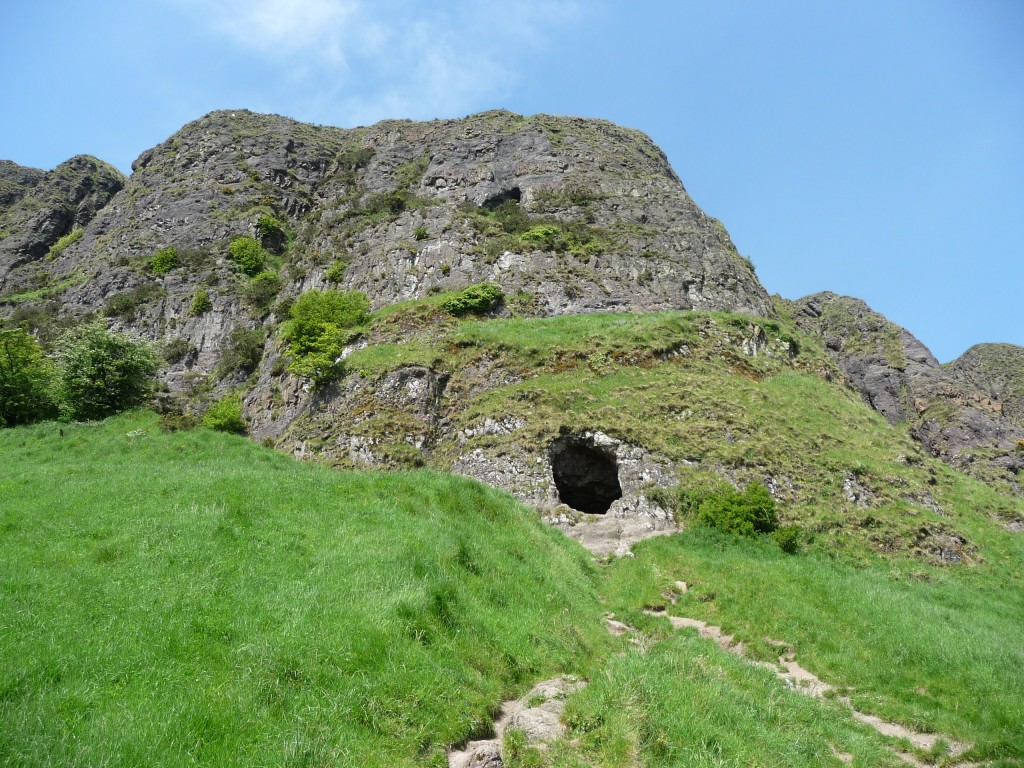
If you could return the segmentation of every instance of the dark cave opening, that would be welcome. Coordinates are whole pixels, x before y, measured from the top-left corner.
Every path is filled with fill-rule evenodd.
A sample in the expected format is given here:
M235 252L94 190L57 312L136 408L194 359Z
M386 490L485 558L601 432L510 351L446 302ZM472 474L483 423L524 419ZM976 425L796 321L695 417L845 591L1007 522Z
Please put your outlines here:
M622 497L622 491L618 478L618 469L614 456L610 456L578 439L564 438L551 446L550 453L553 476L561 501L575 510L588 514L606 514L614 501Z
M480 207L486 210L493 211L506 202L513 200L517 202L521 201L522 193L520 187L515 187L503 191L488 198L482 203Z

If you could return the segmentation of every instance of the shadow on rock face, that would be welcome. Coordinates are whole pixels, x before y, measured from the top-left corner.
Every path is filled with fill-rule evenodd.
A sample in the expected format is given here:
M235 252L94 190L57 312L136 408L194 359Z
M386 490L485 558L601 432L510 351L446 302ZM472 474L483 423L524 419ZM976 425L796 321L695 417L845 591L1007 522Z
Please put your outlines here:
M585 440L575 436L567 436L555 441L549 450L553 476L561 502L578 511L588 514L606 514L615 500L622 498L622 491L618 477L618 470L614 454L609 454L588 444Z

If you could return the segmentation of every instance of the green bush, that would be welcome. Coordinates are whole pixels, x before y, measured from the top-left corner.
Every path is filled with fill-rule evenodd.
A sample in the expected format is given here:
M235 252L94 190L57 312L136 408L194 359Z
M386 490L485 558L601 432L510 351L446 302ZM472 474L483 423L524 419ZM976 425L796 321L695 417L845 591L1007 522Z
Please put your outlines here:
M240 237L232 241L229 247L230 258L245 275L254 276L264 270L267 255L262 245L255 239L251 237Z
M259 219L257 225L257 231L263 237L268 237L273 238L280 237L282 238L286 236L286 231L285 226L280 220L273 216L267 215L262 215Z
M167 363L172 364L179 362L195 350L195 347L184 338L178 337L165 344L161 352L162 357Z
M365 147L350 147L338 153L336 157L336 161L339 167L350 170L356 170L365 167L372 158L374 154L374 149Z
M521 234L530 228L530 217L517 200L507 200L496 207L490 214L506 234Z
M242 327L235 327L221 345L219 361L216 371L217 378L223 378L230 374L238 372L244 374L252 373L258 366L262 358L266 336L262 328L249 329Z
M447 299L441 303L441 308L455 316L463 316L469 314L483 314L497 306L504 296L503 292L497 285L490 283L482 283L469 286L457 294Z
M130 318L134 316L139 307L148 300L165 293L156 282L148 282L136 286L128 291L114 295L104 305L102 314L107 317L119 317Z
M242 403L240 393L231 393L212 404L201 420L201 426L208 429L244 435L247 430L247 425L242 416Z
M773 532L772 538L782 551L788 554L794 554L799 551L801 545L802 535L801 529L795 525L786 525L779 528Z
M259 273L251 278L243 289L243 299L252 307L267 311L273 302L280 288L280 279L276 272L267 270Z
M345 271L348 266L348 261L341 259L335 259L327 269L325 275L328 281L335 283L341 282L344 276Z
M55 416L56 409L51 390L54 374L53 365L46 357L42 348L35 338L21 329L0 329L0 427L29 423Z
M155 275L164 275L179 265L177 249L173 247L168 247L159 251L150 259L149 263L150 271Z
M351 329L366 322L369 318L369 300L364 293L357 291L344 292L335 290L312 290L300 295L290 309L290 320L283 326L282 335L289 344L294 359L289 368L293 373L311 378L319 384L336 377L340 371L336 361L345 345L353 335Z
M48 260L53 260L63 253L66 249L81 239L84 233L82 229L75 229L68 234L61 237L49 250L47 257Z
M264 215L259 218L257 225L257 231L261 238L267 246L274 250L278 251L286 245L291 239L291 234L284 223L275 217L268 215Z
M695 518L696 523L717 528L727 532L747 536L753 536L760 533L770 533L778 527L774 501L767 490L761 483L750 483L743 493L731 489L707 496L700 503Z
M533 226L520 234L520 241L525 244L533 246L540 250L550 251L563 250L560 246L561 240L561 230L558 226L546 224L542 224Z
M132 339L124 334L108 331L100 321L72 329L63 334L58 341L58 371L56 383L57 398L61 412L65 417L75 420L102 419L115 413L144 404L151 394L153 379L162 362L149 345Z
M426 226L422 225L418 225L414 230L414 239L417 241L421 241L425 239L429 236L429 232Z
M213 306L209 293L204 289L197 289L194 295L190 309L191 315L201 315L211 310Z

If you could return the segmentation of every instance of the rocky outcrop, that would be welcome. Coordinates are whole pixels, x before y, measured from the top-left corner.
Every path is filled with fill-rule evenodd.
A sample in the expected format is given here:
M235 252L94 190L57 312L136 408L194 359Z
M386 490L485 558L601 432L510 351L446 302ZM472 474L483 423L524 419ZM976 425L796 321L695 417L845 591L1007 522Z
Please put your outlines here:
M806 332L821 337L825 346L836 358L849 383L861 392L867 402L892 423L906 420L914 409L908 393L916 388L916 382L938 370L940 365L929 350L907 330L892 323L859 299L823 292L792 302L792 315L798 326Z
M930 453L982 479L1002 481L1019 494L1022 488L1020 473L1024 466L1024 348L1006 344L978 344L948 366L941 366L928 349L905 329L887 320L860 300L825 292L788 303L788 309L801 330L820 337L828 351L835 357L849 384L861 393L867 403L893 423L908 422L912 433Z
M991 409L998 409L998 413L1024 428L1024 347L1011 344L979 344L970 348L962 355L945 367L947 377L958 384L961 389L975 392L987 399Z
M687 194L662 153L645 135L601 121L493 112L462 119L427 122L392 121L350 130L308 125L275 116L227 110L205 116L139 157L124 189L46 271L50 284L63 283L62 300L70 311L97 309L111 296L151 283L144 260L170 245L189 255L181 286L164 285L163 307L140 306L147 335L160 336L171 313L183 310L197 286L210 286L215 306L241 291L225 257L227 243L235 237L255 234L260 216L273 215L295 234L281 265L281 297L328 285L328 266L343 263L345 274L332 273L342 287L366 291L376 307L478 282L497 281L510 295L521 294L541 314L561 314L616 310L729 309L760 315L773 315L772 303L720 224L701 212ZM535 230L526 238L511 237L489 213L508 200L519 203L518 224ZM82 223L79 209L52 229L55 234ZM6 258L0 269L14 273L20 265Z
M76 156L47 172L22 167L7 161L0 162L0 294L12 295L19 291L42 287L48 277L46 270L40 270L38 263L60 239L89 224L97 214L125 184L125 178L119 171L93 157Z

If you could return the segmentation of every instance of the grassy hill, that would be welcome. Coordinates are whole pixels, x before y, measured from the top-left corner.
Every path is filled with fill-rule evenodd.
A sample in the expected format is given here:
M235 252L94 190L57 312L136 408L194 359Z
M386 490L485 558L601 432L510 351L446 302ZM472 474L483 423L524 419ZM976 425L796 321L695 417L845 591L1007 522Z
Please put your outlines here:
M583 671L607 644L590 558L505 495L468 480L440 474L342 474L297 462L241 439L204 431L163 435L151 414L139 413L95 425L44 426L0 432L0 533L4 554L0 577L0 765L407 765L483 728L496 704L553 671Z
M568 701L566 738L544 753L526 749L505 756L511 766L841 765L838 753L852 754L857 766L900 766L884 739L834 701L815 701L787 688L771 674L642 612L665 605L671 613L706 618L743 638L757 657L771 657L765 636L791 642L799 659L869 712L976 744L969 756L999 767L1024 763L1024 655L1019 634L1024 614L1021 538L990 521L981 561L952 569L913 558L882 559L869 548L810 545L788 556L769 541L742 542L696 529L638 545L637 556L600 564L507 496L469 480L432 472L340 473L288 458L244 440L201 430L166 435L151 414L140 412L93 424L45 425L0 431L0 753L2 765L445 765L444 747L486 732L498 704L557 672L579 673L591 683ZM613 639L601 625L605 610L636 627L640 634ZM672 606L666 598L679 578L694 586Z

